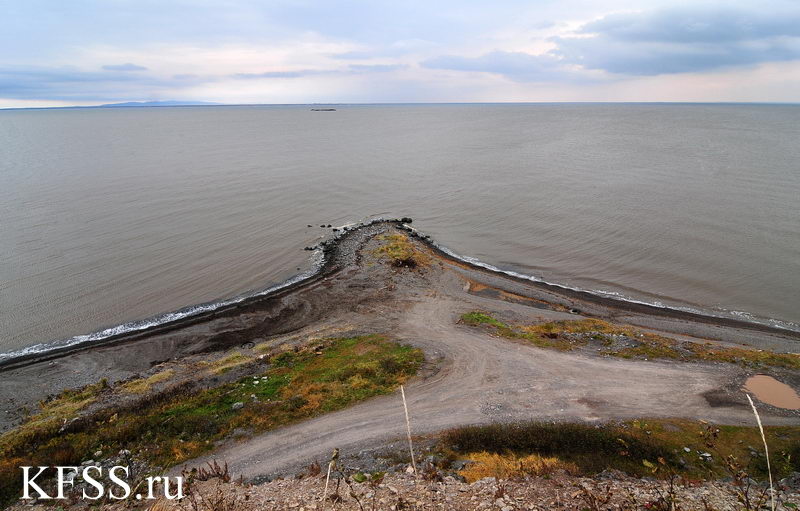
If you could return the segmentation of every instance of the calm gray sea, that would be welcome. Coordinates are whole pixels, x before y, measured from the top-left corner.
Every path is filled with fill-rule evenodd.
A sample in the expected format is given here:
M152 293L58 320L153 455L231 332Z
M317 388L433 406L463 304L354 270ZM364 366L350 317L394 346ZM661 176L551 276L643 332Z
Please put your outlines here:
M309 253L301 250L326 233L319 224L339 225L375 216L413 216L415 226L457 253L549 281L655 303L722 314L745 314L761 320L800 323L800 105L507 104L501 105L337 106L336 112L312 112L308 106L254 106L0 111L0 353L64 338L269 286L309 267Z

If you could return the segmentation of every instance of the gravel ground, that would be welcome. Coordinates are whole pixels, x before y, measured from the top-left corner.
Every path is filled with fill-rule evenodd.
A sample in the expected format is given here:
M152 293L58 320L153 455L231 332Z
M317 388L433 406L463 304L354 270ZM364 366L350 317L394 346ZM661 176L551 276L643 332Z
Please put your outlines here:
M148 509L155 511L211 511L306 510L499 510L602 510L671 509L659 506L659 498L669 495L665 481L637 479L618 474L602 474L595 478L574 477L561 473L552 476L514 481L498 481L490 477L469 484L448 476L439 481L431 481L409 474L388 474L379 484L338 482L333 478L325 494L325 473L312 477L282 479L255 486L221 482L215 479L198 484L184 501L158 501L147 505L123 503L102 507L109 510ZM745 509L737 502L736 489L726 483L710 482L676 486L674 510L701 510L710 509L721 511ZM800 488L782 486L776 492L777 510L794 509L793 505L800 505ZM15 510L36 509L41 507L18 505Z

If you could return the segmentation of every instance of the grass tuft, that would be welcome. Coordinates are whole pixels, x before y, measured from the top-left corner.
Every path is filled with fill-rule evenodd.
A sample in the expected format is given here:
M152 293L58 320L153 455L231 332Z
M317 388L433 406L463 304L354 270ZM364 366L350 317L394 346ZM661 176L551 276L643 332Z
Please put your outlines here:
M387 234L377 237L383 243L373 252L379 257L384 258L389 260L393 266L400 267L416 268L418 266L426 266L430 261L429 256L418 250L411 240L405 234L398 233L394 234Z
M548 475L558 471L564 471L570 474L576 474L580 471L575 464L562 461L555 457L545 457L535 454L519 456L512 453L501 454L484 452L472 453L465 457L473 461L458 473L470 483L488 477L493 477L499 480L517 479L532 476L538 477Z
M122 392L134 394L142 394L147 392L151 389L153 385L169 380L176 372L170 368L152 375L146 378L140 378L132 380L121 385L120 389Z
M211 363L210 366L212 371L216 374L222 374L234 368L254 360L254 357L237 352L235 352Z

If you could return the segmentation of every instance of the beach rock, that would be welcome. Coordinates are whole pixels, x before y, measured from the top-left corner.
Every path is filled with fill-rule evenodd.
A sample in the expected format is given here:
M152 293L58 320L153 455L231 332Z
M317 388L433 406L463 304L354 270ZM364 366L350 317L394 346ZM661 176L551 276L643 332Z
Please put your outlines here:
M401 223L404 223L409 224L413 222L412 218L408 217L404 217L400 219Z
M781 486L794 489L800 489L800 472L793 472L785 478L780 480L779 483Z
M469 464L473 463L473 461L468 459L456 459L456 460L452 462L451 466L452 470L456 471L460 471L464 469Z
M627 476L625 473L619 470L615 469L606 469L601 472L594 477L600 480L614 480L623 479Z
M73 484L75 479L78 475L78 471L76 470L71 470L65 474L64 479L65 483L69 485Z
M231 405L232 410L238 410L243 408L244 407L244 403L242 402L236 402Z

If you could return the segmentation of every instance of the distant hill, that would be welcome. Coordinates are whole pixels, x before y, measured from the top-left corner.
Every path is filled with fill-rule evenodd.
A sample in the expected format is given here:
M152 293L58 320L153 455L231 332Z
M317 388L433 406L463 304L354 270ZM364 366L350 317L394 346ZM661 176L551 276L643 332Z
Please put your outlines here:
M219 103L195 101L183 101L167 100L165 101L151 101L129 102L116 103L99 105L98 108L132 107L142 107L165 106L189 106L212 105L218 105Z

